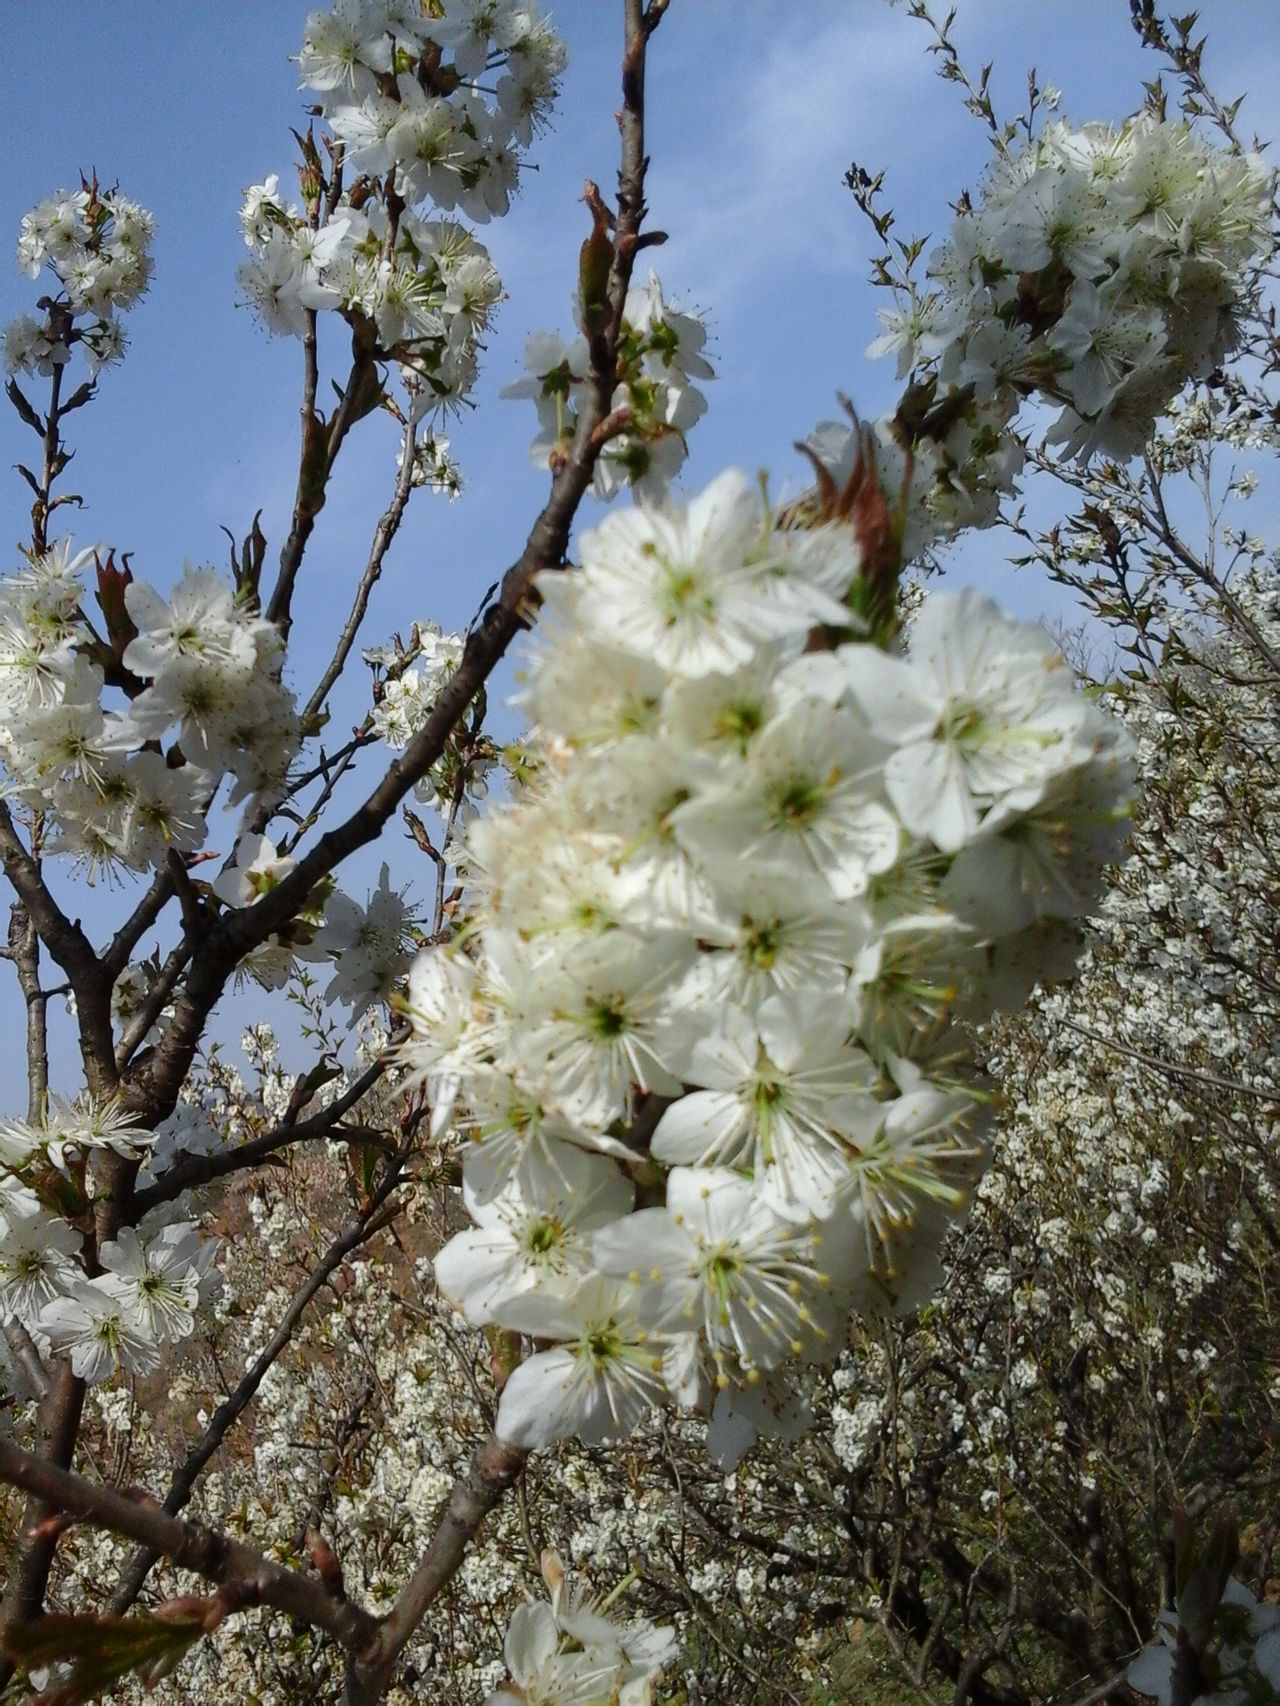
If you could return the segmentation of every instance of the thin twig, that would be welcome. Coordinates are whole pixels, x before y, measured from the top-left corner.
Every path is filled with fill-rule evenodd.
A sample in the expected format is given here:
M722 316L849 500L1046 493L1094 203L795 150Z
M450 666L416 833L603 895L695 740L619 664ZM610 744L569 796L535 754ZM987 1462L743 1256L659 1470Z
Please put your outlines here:
M1105 1047L1134 1060L1159 1075L1198 1081L1233 1093L1247 1096L1272 1104L1280 1104L1280 1094L1263 1091L1239 1081L1201 1070L1180 1066L1143 1052L1112 1037L1103 1035L1063 1016L1059 1021L1065 1027Z
M132 1207L139 1218L162 1204L173 1201L185 1191L251 1168L283 1149L302 1142L343 1138L337 1122L381 1080L392 1062L386 1054L369 1066L343 1093L307 1120L285 1123L241 1145L209 1154L186 1154L177 1159L152 1186L136 1193Z
M333 655L302 712L304 723L319 713L330 690L341 673L360 630L373 589L380 577L386 554L398 530L413 489L415 430L411 422L405 426L402 448L402 461L392 498L376 526L368 560L357 589L355 598Z
M235 1389L216 1410L201 1439L174 1476L162 1507L167 1514L176 1515L188 1502L201 1473L218 1450L227 1433L251 1403L268 1372L289 1343L303 1314L347 1256L369 1238L385 1204L400 1182L411 1143L408 1139L361 1213L348 1224L324 1252L305 1285L296 1294L273 1335ZM164 1548L144 1547L131 1561L110 1606L118 1614L132 1604Z

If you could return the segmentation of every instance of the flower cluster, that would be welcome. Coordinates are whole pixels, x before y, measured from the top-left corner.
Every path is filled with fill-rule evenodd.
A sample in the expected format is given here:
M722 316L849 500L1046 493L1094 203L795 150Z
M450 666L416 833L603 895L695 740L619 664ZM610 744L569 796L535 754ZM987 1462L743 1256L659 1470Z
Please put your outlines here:
M1153 1611L1164 1588L1142 1473L1153 1429L1164 1436L1179 1482L1235 1509L1243 1536L1240 1575L1259 1584L1277 1572L1264 1538L1271 1478L1241 1475L1237 1440L1271 1438L1280 1402L1280 1366L1269 1304L1277 1185L1277 871L1267 852L1280 832L1280 788L1271 758L1280 736L1274 678L1259 662L1258 645L1280 650L1280 586L1270 568L1232 574L1237 613L1182 627L1177 661L1156 680L1109 692L1138 750L1137 807L1125 862L1089 921L1090 946L1077 979L983 1029L1002 1098L990 1159L963 1232L947 1251L947 1281L926 1312L904 1324L854 1326L851 1354L833 1372L836 1402L820 1410L814 1445L760 1453L708 1507L725 1527L739 1522L749 1476L760 1504L749 1520L779 1542L831 1560L833 1595L850 1568L869 1594L898 1566L924 1572L953 1545L993 1549L1006 1573L991 1585L987 1616L1004 1614L1010 1573L1036 1605L1068 1603L1080 1566L1078 1549L1045 1547L1045 1534L1073 1534L1083 1509L1115 1558L1129 1548L1137 1588ZM1072 1625L1039 1647L1035 1669L1013 1689L1026 1702L1076 1696L1101 1673ZM963 1654L971 1609L951 1616L943 1571L920 1628L940 1626ZM1100 1626L1122 1653L1133 1645L1133 1615L1117 1603ZM871 1551L848 1539L849 1509L870 1512ZM938 1464L946 1464L947 1509L938 1510Z
M1118 845L1128 752L1112 723L1083 696L1039 629L1010 621L972 592L928 601L903 656L851 636L815 651L815 636L850 636L861 563L847 527L780 532L746 477L730 472L685 508L637 508L583 538L580 574L541 579L555 640L537 654L526 699L536 727L530 776L512 806L473 827L468 839L475 908L459 943L421 955L411 975L408 1062L427 1081L438 1131L450 1117L470 1140L463 1159L464 1199L477 1224L439 1253L437 1280L469 1318L552 1343L516 1367L503 1390L498 1431L518 1444L625 1436L646 1409L670 1399L712 1415L711 1450L732 1463L761 1431L791 1433L804 1424L805 1365L837 1355L848 1315L910 1302L932 1286L937 1243L960 1206L984 1125L986 1096L955 1021L981 1017L1074 963L1075 929Z
M662 1671L676 1658L675 1630L638 1618L623 1623L609 1613L615 1596L596 1602L582 1583L567 1574L555 1553L544 1552L541 1567L551 1595L550 1603L528 1601L511 1616L504 1646L509 1686L489 1695L485 1706L517 1706L526 1702L581 1702L583 1706L614 1701L619 1706L649 1706Z
M403 202L430 202L445 212L455 208L479 223L506 212L519 175L520 153L549 114L566 60L564 44L532 0L452 0L448 6L417 7L390 0L338 0L331 10L309 16L299 62L302 86L316 93L321 113L343 148L347 169L367 179L388 178Z
M338 891L331 895L307 957L332 959L335 971L325 991L326 1001L342 1003L351 1009L351 1025L409 970L417 911L405 898L404 892L390 887L389 866L382 864L378 886L364 906Z
M9 1120L0 1125L0 1321L18 1321L43 1355L53 1350L68 1356L75 1374L94 1383L121 1370L144 1375L158 1368L165 1348L190 1335L199 1306L210 1292L215 1245L200 1240L194 1225L161 1210L135 1227L125 1227L96 1250L96 1273L86 1272L83 1232L96 1160L109 1151L135 1160L149 1155L160 1134L137 1128L116 1103L63 1105L56 1100L41 1122Z
M475 380L477 343L501 294L501 283L484 247L456 221L423 219L404 207L393 216L381 200L366 197L357 207L345 197L323 224L315 228L279 196L276 176L248 190L242 213L245 240L254 256L237 270L238 281L269 331L302 337L308 329L308 310L330 309L371 328L378 356L400 362L415 382L411 394L416 415L466 394Z
M1046 441L1083 460L1099 452L1125 459L1144 447L1159 416L1187 381L1208 374L1234 344L1251 294L1251 270L1271 253L1271 172L1259 156L1217 150L1186 123L1161 121L1145 112L1118 125L1050 123L1026 148L998 153L978 202L961 210L946 241L929 257L927 284L909 275L896 287L897 304L880 316L886 330L868 348L871 355L897 354L899 376L915 381L895 416L877 423L873 438L884 495L897 510L906 556L965 527L992 525L1025 460L1015 418L1024 400L1038 398L1060 410ZM839 484L863 447L860 435L824 422L809 444Z
M4 336L4 364L7 371L48 374L69 361L73 344L82 343L92 374L122 356L125 335L113 315L132 306L146 290L153 266L149 251L154 228L151 214L113 189L101 190L95 180L74 193L60 190L30 211L22 220L17 255L19 269L35 280L47 265L58 279L61 295L49 303L43 321L24 314L8 324ZM87 321L82 327L73 323L82 317Z
M361 656L374 670L374 705L369 719L373 732L392 750L403 750L427 721L443 688L454 674L464 655L463 635L444 632L436 623L428 621L413 623L407 644L397 635L392 645L367 649ZM417 799L437 809L446 823L446 840L456 824L468 818L487 793L487 777L498 761L497 748L478 731L479 718L474 716L453 730L440 757L414 787Z
M141 870L163 865L170 850L193 851L204 839L206 810L224 774L234 777L231 802L278 789L299 741L292 695L281 681L282 650L278 632L211 569L187 570L167 599L147 584L63 540L43 554L31 554L23 570L0 581L0 755L10 778L7 791L54 817L57 848L97 864ZM108 616L108 636L101 638L84 613L83 573L91 562L97 565L99 600ZM104 704L104 694L123 689L123 708Z
M518 179L520 153L550 109L565 56L562 43L528 0L420 9L379 0L345 0L307 20L300 62L303 87L315 92L350 188L320 195L319 160L312 147L303 161L304 213L283 200L275 175L248 190L240 219L253 258L238 270L239 283L270 331L304 336L313 310L332 309L373 337L376 353L405 367L415 416L466 395L475 380L477 343L501 294L500 280L484 248L457 221L424 217L425 206L482 222L506 212Z
M658 276L651 271L646 285L632 287L626 301L618 352L618 378L611 407L627 413L627 430L608 442L594 467L593 489L597 498L610 499L626 485L646 496L663 491L687 456L685 434L704 414L707 401L691 380L713 378L713 370L702 353L707 334L702 319L665 301ZM536 333L527 342L524 359L530 375L503 388L503 397L533 399L541 428L529 451L536 466L554 468L573 442L589 370L589 347L583 334L567 344L554 333ZM581 301L574 317L582 322Z
M375 679L375 701L371 724L378 737L392 750L402 750L425 721L438 694L455 671L462 658L464 643L461 635L444 632L437 623L426 621L413 624L407 645L398 640L390 646L365 649L362 659L382 675Z

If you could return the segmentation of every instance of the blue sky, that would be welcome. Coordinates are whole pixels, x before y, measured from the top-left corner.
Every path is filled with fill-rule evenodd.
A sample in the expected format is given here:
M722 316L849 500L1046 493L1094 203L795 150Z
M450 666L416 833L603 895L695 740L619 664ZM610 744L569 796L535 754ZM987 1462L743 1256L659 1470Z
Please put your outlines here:
M288 182L302 106L291 61L309 7L294 0L217 0L211 5L142 4L142 0L10 0L3 88L6 172L0 178L0 246L35 201L91 169L155 211L158 226L155 285L128 320L133 348L69 428L78 455L64 484L87 500L68 524L79 540L134 551L135 570L164 587L190 562L225 562L224 523L240 535L258 508L273 551L284 535L296 464L299 346L266 336L236 302L235 269L245 255L236 220L243 187L276 170ZM902 233L943 231L950 201L979 178L986 156L983 132L937 75L925 28L882 0L675 0L652 45L649 206L671 241L653 254L668 293L706 311L719 378L708 388L710 411L693 436L686 483L696 487L729 463L770 471L775 490L801 487L804 469L791 447L848 392L867 415L893 406L893 364L865 361L879 299L865 279L874 242L840 180L851 160L881 170ZM460 627L518 551L546 487L527 459L533 409L496 400L499 387L518 375L524 337L540 327L565 329L585 217L579 199L587 175L612 191L620 0L565 0L549 8L568 40L572 60L554 129L538 147L513 214L481 231L509 291L490 341L475 409L450 429L468 488L456 505L422 494L411 509L366 628L369 644L423 616ZM1134 107L1157 64L1131 33L1123 0L959 0L955 35L971 67L993 59L996 107L1015 109L1032 62L1073 119L1118 118ZM304 571L295 682L305 693L367 552L369 535L394 476L395 427L380 415L349 445ZM1242 124L1270 135L1280 81L1280 35L1269 0L1209 0L1198 9L1211 41L1205 65L1222 95L1248 94ZM1026 614L1059 608L1049 588L1007 568L989 539L960 554L955 571ZM25 488L11 474L0 489L0 531L7 549L27 535ZM0 268L0 320L31 309L37 290L8 266ZM29 457L35 443L8 410L0 418L0 466ZM376 874L376 860L350 883L359 896Z

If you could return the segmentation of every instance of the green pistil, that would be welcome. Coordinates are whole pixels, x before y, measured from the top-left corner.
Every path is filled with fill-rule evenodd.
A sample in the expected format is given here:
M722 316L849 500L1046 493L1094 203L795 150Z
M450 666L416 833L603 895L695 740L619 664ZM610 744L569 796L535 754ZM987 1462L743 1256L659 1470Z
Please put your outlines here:
M627 1019L625 1007L620 997L614 997L596 1004L588 1010L587 1021L590 1028L599 1036L606 1039L613 1039L623 1034L627 1027Z
M642 698L627 703L619 711L617 722L617 732L622 734L651 732L655 725L658 700L651 698Z
M773 814L776 821L788 827L796 828L801 827L813 819L823 807L826 797L826 790L822 784L809 779L798 779L775 792L773 800Z
M707 1264L705 1271L708 1286L716 1295L719 1301L719 1317L722 1324L728 1322L729 1306L733 1291L734 1277L738 1271L738 1264L731 1258L718 1252Z
M585 1341L586 1348L591 1357L598 1363L618 1360L622 1351L622 1340L616 1331L610 1326L598 1328L589 1333Z
M535 1223L529 1234L528 1244L531 1255L544 1256L552 1252L562 1240L563 1230L555 1219L547 1219Z
M728 706L722 711L716 721L716 733L722 738L731 740L744 749L761 727L764 719L763 708L757 703L743 702Z
M712 608L712 603L699 577L688 569L668 567L664 585L665 601L673 619L696 602L704 612Z
M981 712L974 706L960 706L942 718L936 728L934 738L955 743L974 742L980 735L983 728L983 718Z
M772 1079L758 1079L753 1094L755 1113L755 1124L761 1158L766 1165L774 1160L771 1133L773 1111L785 1102L785 1091L782 1085Z
M673 328L664 320L650 327L647 336L647 344L650 351L663 354L669 358L678 352L679 340Z
M742 956L751 967L764 971L771 971L775 965L781 945L781 929L776 925L757 925L745 938L742 949Z
M549 397L568 398L574 381L567 360L544 375L541 382L542 395Z
M633 440L624 448L612 450L609 459L630 474L633 480L642 478L649 468L651 461L651 454L645 445L638 440Z

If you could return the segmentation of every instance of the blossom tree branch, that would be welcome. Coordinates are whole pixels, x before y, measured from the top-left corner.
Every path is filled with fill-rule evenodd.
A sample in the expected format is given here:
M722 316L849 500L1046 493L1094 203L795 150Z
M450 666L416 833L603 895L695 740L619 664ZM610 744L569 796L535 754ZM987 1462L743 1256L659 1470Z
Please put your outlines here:
M39 972L39 936L25 908L18 902L11 907L9 930L9 949L26 1006L27 1028L28 1119L35 1122L42 1114L48 1089L47 994L41 987Z
M381 575L386 554L398 531L413 489L415 430L411 423L405 425L402 441L402 460L392 497L376 526L368 559L356 591L356 595L331 659L322 674L303 711L304 722L320 713L329 692L341 674L364 619L373 590Z
M364 410L370 385L376 384L372 326L362 319L352 328L352 361L340 402L327 424L315 409L317 379L314 314L311 310L310 344L307 348L303 411L303 433L298 485L290 533L282 551L278 578L265 613L287 640L290 627L293 592L305 550L327 497L327 485L344 440Z
M46 1521L54 1509L40 1483L7 1476L0 1457L0 1476L29 1493L23 1519L23 1540L10 1562L10 1571L0 1609L0 1641L9 1626L39 1617L59 1535L58 1527ZM67 1362L63 1362L41 1402L37 1424L38 1454L19 1453L55 1475L68 1474L73 1456L79 1432L86 1388ZM12 1663L4 1651L0 1649L0 1690L14 1673Z
M66 974L76 996L81 1044L89 1087L95 1094L108 1095L117 1087L110 1017L110 988L106 988L94 947L78 922L70 920L56 903L41 873L39 862L21 842L7 804L0 800L0 862L31 923L53 959Z
M154 1054L127 1084L129 1099L147 1118L163 1117L173 1106L209 1016L239 961L299 912L317 884L349 856L378 837L406 795L440 757L475 696L515 638L534 619L533 584L539 572L564 568L572 526L606 441L600 430L611 414L618 343L645 212L644 79L647 43L666 9L665 0L654 0L646 10L639 0L626 0L626 44L623 61L622 158L618 181L618 208L605 294L606 312L592 342L589 393L570 449L519 558L506 572L496 597L469 638L459 667L444 687L431 714L369 797L341 824L324 834L286 877L251 906L226 914L195 952L175 1014Z
M392 1666L436 1599L458 1570L483 1521L517 1480L530 1454L491 1435L478 1448L469 1467L458 1477L430 1542L412 1576L382 1626L375 1660L362 1660L348 1676L347 1706L373 1706L383 1697Z
M135 1193L132 1208L140 1216L165 1203L174 1201L185 1191L257 1166L269 1157L295 1144L317 1141L342 1141L345 1135L339 1121L372 1090L388 1070L389 1060L385 1055L362 1072L333 1102L306 1120L285 1123L245 1143L207 1155L193 1154L177 1159L153 1185Z
M184 1522L151 1505L111 1488L98 1485L8 1441L0 1441L0 1479L27 1491L46 1510L75 1517L128 1538L171 1558L175 1564L218 1584L245 1592L242 1604L266 1604L322 1630L351 1650L363 1650L377 1638L378 1620L348 1600L334 1596L319 1579L277 1566L247 1545L201 1525Z

